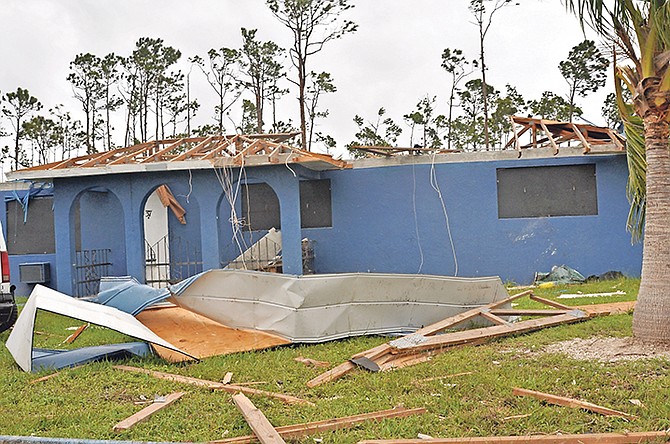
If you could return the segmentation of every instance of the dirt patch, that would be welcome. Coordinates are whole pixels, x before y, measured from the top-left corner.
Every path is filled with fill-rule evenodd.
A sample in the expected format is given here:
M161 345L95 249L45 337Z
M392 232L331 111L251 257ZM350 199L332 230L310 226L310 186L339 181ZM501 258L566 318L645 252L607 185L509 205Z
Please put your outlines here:
M662 358L670 361L670 347L661 345L645 344L631 337L613 338L615 337L599 337L583 339L578 338L549 345L543 348L543 352L556 353L563 353L574 359L583 360L596 360L602 362L614 362L618 361L643 359Z

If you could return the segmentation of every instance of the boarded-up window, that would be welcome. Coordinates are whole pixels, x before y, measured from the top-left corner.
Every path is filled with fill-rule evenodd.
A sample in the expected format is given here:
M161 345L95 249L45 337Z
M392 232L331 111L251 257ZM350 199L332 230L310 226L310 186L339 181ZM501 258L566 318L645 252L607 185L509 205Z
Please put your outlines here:
M332 227L331 189L329 178L322 180L300 181L301 228Z
M29 254L55 254L54 216L52 207L53 197L36 197L29 200L27 219L24 224L24 210L17 201L7 201L7 241L8 253L12 255Z
M498 214L500 218L514 218L598 215L595 163L582 165L513 168L497 169Z
M272 228L280 229L280 208L279 201L275 192L270 186L264 183L257 184L249 184L242 186L242 213L241 217L246 221L245 228L246 231L266 230Z

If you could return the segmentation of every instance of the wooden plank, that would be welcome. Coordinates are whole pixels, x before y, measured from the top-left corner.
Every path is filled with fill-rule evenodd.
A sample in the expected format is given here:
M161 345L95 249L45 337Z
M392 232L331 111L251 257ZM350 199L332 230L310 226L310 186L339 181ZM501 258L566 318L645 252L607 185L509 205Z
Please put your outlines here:
M551 144L554 149L554 155L558 154L559 150L558 146L554 140L551 133L548 129L544 122L541 121L540 125Z
M569 310L559 310L537 309L499 309L491 310L490 313L499 316L551 316L563 314L567 313L573 309L578 307L574 307Z
M293 439L321 432L350 428L358 424L368 421L378 421L390 418L399 418L426 413L427 409L421 408L407 409L403 407L399 407L392 409L367 413L345 417L312 422L279 427L275 430L285 439ZM213 441L210 441L214 443L237 444L249 444L259 442L254 435L244 436Z
M579 408L602 414L606 416L615 416L624 418L628 420L636 419L637 417L633 415L598 405L592 403L546 393L520 388L513 388L513 394L519 396L528 396L545 401L549 403L572 408Z
M148 142L125 149L120 149L118 153L125 152L125 154L107 163L107 165L112 165L124 163L132 159L139 154L144 151L148 151L153 147L157 145L157 142L153 141L152 142Z
M258 439L263 444L286 444L282 438L262 412L242 393L238 393L232 396L233 401L244 417Z
M574 307L589 313L590 316L601 316L613 314L626 314L634 310L635 305L635 301L625 301L621 302L600 304L585 305Z
M445 329L480 315L482 309L487 308L492 310L524 296L532 294L532 290L527 290L483 307L478 307L459 314L422 328L412 334L427 336L437 333ZM307 386L311 388L336 380L354 370L356 366L350 362L345 362L331 369L307 382ZM385 343L366 351L356 354L352 358L366 357L372 360L376 359L391 351L393 347L387 343Z
M509 322L488 311L486 311L482 310L480 314L482 317L494 323L495 324L501 325L505 325L509 324Z
M185 142L186 140L185 138L181 138L175 142L170 144L166 147L157 151L151 155L141 160L139 163L147 163L153 161L162 155L169 152L173 150Z
M266 396L278 399L288 404L307 404L312 405L314 404L303 399L279 393L265 391L242 386L228 384L179 375L155 371L136 367L120 365L113 366L113 368L120 370L146 374L159 379L163 379L186 384L198 386L213 390L222 390L231 393L237 393L239 392L254 395Z
M590 153L591 149L590 145L582 133L577 125L571 122L571 126L574 132L578 137L582 144L584 149L584 154Z
M73 343L90 324L86 322L86 324L81 325L78 329L66 338L63 342L63 343L67 343L69 344Z
M306 358L301 356L299 357L294 358L294 361L302 363L309 367L329 367L330 363L328 362L316 360L311 358Z
M144 310L136 316L139 321L160 337L173 344L179 344L180 349L199 359L238 352L257 350L288 344L291 342L275 335L255 330L237 329L229 327L180 307L166 307L160 310ZM159 346L154 346L154 350L163 358L172 362L178 362L189 360L187 356Z
M233 373L231 372L227 372L221 382L223 383L221 384L230 384L231 380L232 382Z
M442 347L462 344L483 339L488 340L500 337L529 332L552 326L581 321L588 319L588 315L580 310L576 310L567 314L529 320L507 325L501 325L479 328L433 336L426 337L424 341L416 345L399 346L395 347L399 350L406 351L411 351L429 350Z
M156 401L133 415L116 424L112 429L116 432L123 431L128 429L140 422L145 420L158 411L168 406L185 395L185 392L176 392L166 396L164 401L160 402L156 402Z
M362 440L357 444L477 444L531 444L535 443L554 444L632 444L654 442L664 439L667 443L670 438L670 432L666 431L651 432L607 433L585 434L539 435L521 436L500 436L478 437L444 438L422 439L396 439Z
M562 304L558 302L543 298L537 296L533 294L530 297L530 299L543 304L554 307L558 309L567 310L569 311L574 309L574 307L572 307Z
M171 159L170 162L181 161L185 160L194 153L198 152L200 150L208 144L214 139L214 136L210 136L203 140L194 147L190 149Z

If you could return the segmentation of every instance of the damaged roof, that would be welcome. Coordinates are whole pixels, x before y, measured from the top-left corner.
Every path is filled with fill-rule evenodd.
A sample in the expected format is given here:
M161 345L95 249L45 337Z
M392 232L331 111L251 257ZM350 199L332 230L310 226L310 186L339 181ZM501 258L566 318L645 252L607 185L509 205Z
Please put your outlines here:
M188 137L147 142L131 146L31 167L6 174L11 179L30 179L81 176L149 171L192 169L202 169L216 167L234 167L282 164L301 164L306 168L318 171L333 169L351 168L351 164L328 155L301 150L285 142L298 134L296 133L284 133L280 134L232 135L201 137Z

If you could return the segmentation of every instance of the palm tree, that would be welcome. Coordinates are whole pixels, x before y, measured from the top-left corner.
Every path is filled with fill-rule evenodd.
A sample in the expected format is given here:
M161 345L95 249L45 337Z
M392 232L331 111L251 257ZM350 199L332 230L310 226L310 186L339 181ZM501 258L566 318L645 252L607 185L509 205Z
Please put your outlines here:
M631 207L628 224L634 238L644 231L642 276L638 299L633 318L633 331L635 336L644 341L670 343L670 152L669 148L670 92L670 0L565 0L568 8L577 15L583 26L587 25L613 44L616 53L623 55L618 64L615 59L615 82L618 106L625 123L629 172L628 191ZM621 94L626 87L633 95L633 104L625 103Z

